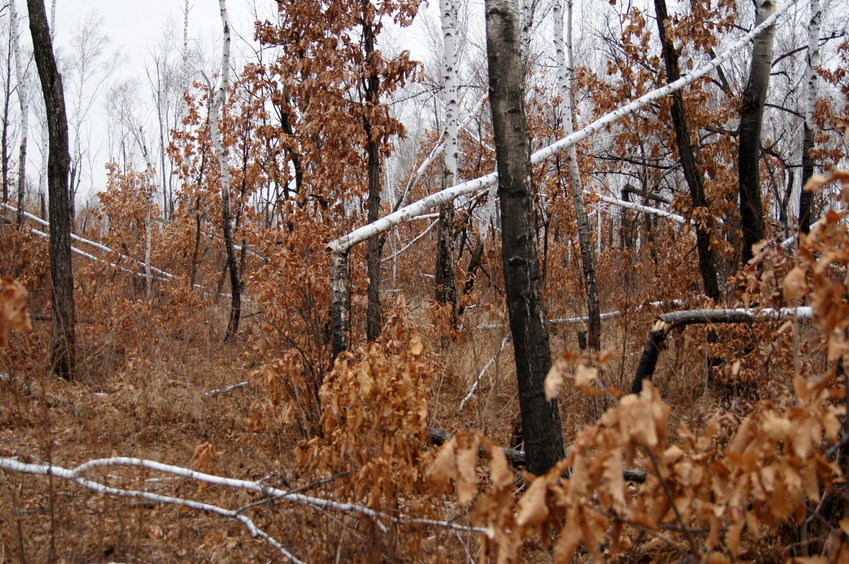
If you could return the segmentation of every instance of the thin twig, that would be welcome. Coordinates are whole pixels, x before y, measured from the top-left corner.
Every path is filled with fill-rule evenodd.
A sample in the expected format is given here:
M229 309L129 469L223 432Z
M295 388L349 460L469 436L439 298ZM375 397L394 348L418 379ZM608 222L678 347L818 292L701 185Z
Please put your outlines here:
M482 378L493 364L504 349L511 338L511 333L507 332L503 338L499 350L487 363L480 372L471 388L465 397L464 397L459 406L458 411L462 411L465 405L472 397L478 388Z

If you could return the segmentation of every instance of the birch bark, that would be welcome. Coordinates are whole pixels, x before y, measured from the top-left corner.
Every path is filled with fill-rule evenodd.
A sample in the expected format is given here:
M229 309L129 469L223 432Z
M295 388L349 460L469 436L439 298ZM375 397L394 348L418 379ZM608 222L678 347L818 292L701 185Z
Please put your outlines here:
M817 94L817 78L816 69L820 64L819 44L820 26L822 11L820 0L810 0L810 11L809 38L806 60L806 95L804 99L804 121L802 159L802 174L799 201L799 228L802 233L809 234L811 222L812 193L804 191L804 186L813 174L815 164L811 154L814 147L814 133L813 112Z
M582 182L579 169L576 144L567 147L567 159L570 188L578 226L578 237L586 290L588 322L588 346L595 351L600 350L600 337L601 331L600 308L596 278L596 259L592 243L592 231L587 214L583 194ZM568 136L574 134L574 104L572 96L574 59L572 32L573 0L566 0L567 12L567 40L564 45L563 29L564 25L561 2L557 0L553 6L554 44L557 64L558 90L560 96L564 135Z
M458 158L459 101L458 76L458 44L457 5L454 0L440 0L444 55L443 98L445 105L445 146L443 180L444 187L454 186L457 180ZM452 320L456 321L457 302L456 293L456 277L454 251L454 205L452 201L440 206L437 230L437 261L435 273L436 297L437 301L451 306Z
M15 0L10 0L10 24L13 35L13 42L12 46L14 54L17 84L17 91L21 116L21 136L19 148L17 188L17 210L16 224L19 230L23 226L24 201L26 186L26 167L28 136L29 108L29 95L27 87L23 59L20 48L19 36L20 32L17 9Z
M743 237L742 263L746 265L753 255L752 246L765 237L765 228L759 175L761 134L765 102L769 83L773 50L774 25L770 25L754 39L749 80L744 91L740 122L738 158L739 178L739 200ZM757 0L756 26L759 25L775 11L774 3L770 0Z
M241 310L241 286L238 266L233 245L230 206L230 176L227 152L223 139L223 133L220 126L220 115L225 103L229 84L230 46L231 42L229 21L227 13L226 0L219 0L219 7L223 28L223 40L220 83L214 97L210 113L210 124L213 143L217 154L220 168L220 177L222 204L222 225L225 244L231 291L231 305L228 325L225 336L225 341L231 341L237 336Z

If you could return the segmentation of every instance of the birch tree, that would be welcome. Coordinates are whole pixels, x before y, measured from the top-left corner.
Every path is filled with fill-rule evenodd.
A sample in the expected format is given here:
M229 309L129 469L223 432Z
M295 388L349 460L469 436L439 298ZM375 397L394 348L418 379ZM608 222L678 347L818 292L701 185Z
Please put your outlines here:
M8 203L9 194L9 133L11 118L10 112L13 87L12 81L13 59L14 27L9 25L5 48L3 52L4 63L3 74L3 91L2 124L0 124L0 183L2 183L2 204Z
M542 385L551 365L550 349L542 302L541 281L531 182L532 176L530 144L524 105L524 84L519 21L515 3L508 0L489 0L485 3L490 94L498 171L498 193L501 204L502 234L502 256L507 305L513 341L522 423L528 470L535 475L545 474L565 453L558 404L546 399Z
M813 175L815 164L811 154L814 147L815 131L814 127L813 114L817 93L817 68L820 64L819 41L822 12L820 0L810 0L810 13L808 45L806 55L806 73L805 82L803 138L802 153L802 173L799 200L799 228L801 232L807 234L811 225L811 211L813 194L804 190L804 186Z
M738 158L739 188L739 202L742 226L743 242L742 260L745 265L753 256L752 247L766 236L760 184L760 172L761 134L766 96L769 84L773 51L773 38L775 26L771 24L764 32L754 38L749 78L744 91L740 122ZM756 26L763 22L776 10L772 0L757 0Z
M225 341L232 341L238 332L241 310L241 292L239 270L232 238L232 231L230 207L230 176L227 152L220 123L220 114L224 107L229 86L230 44L230 26L227 13L226 0L219 0L219 6L223 28L223 41L220 76L220 82L213 99L210 114L211 135L219 163L220 171L220 184L222 203L222 225L231 290L231 306Z
M443 178L443 188L456 185L459 151L458 137L459 111L458 66L459 62L458 39L458 6L456 0L440 0L440 5L443 39L444 66L443 83L443 99L445 107L445 144ZM435 274L436 298L438 302L450 304L453 318L456 313L457 304L456 287L456 273L454 251L454 202L449 202L440 206L437 227L437 257Z
M10 25L12 29L13 37L12 48L14 53L17 84L17 94L19 102L21 125L18 162L17 195L17 211L16 224L19 229L23 226L24 203L26 188L26 166L29 123L29 92L20 44L20 34L18 13L15 0L10 0Z
M592 243L592 231L586 211L576 146L572 144L567 150L568 173L572 198L577 220L579 245L586 291L588 319L588 347L593 350L599 350L601 333L600 307L596 277L596 259ZM564 25L561 1L557 0L553 6L554 41L557 64L558 91L561 101L561 107L564 135L568 136L574 133L574 106L572 94L573 85L574 53L572 37L573 0L566 0L567 12L567 41L564 47L563 34ZM568 65L566 58L568 52Z
M43 0L27 0L35 59L39 75L48 118L49 140L48 175L50 236L50 251L53 311L52 316L51 357L54 372L67 379L74 378L75 320L70 236L71 228L71 213L68 190L69 157L68 140L68 129L62 80L57 68Z

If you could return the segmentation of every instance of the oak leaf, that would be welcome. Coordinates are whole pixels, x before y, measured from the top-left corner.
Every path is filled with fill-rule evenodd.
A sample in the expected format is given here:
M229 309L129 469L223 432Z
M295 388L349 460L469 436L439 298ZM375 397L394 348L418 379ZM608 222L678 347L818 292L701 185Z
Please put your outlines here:
M543 523L548 518L549 511L546 500L548 485L547 481L544 477L540 477L534 480L518 504L519 510L517 518L517 522L521 527L532 526L537 526Z
M563 388L564 376L567 366L567 362L561 357L554 361L544 381L544 389L546 400L551 401L557 397L562 389Z
M807 286L806 275L806 269L801 266L795 266L786 276L783 283L783 294L786 301L791 302L795 299L803 294Z
M31 319L26 309L28 294L25 288L11 277L1 277L0 282L0 348L8 347L9 330L32 331Z

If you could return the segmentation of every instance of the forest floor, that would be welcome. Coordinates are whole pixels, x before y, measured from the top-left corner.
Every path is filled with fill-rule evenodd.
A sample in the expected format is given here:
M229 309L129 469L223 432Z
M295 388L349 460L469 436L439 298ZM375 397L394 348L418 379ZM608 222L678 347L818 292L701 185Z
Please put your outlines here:
M303 470L296 449L304 438L292 423L257 428L254 415L269 394L253 374L261 362L252 342L260 329L248 318L236 343L222 345L223 308L211 306L189 325L195 329L175 339L172 332L152 334L131 352L110 345L108 332L80 343L81 376L72 383L51 376L44 358L39 366L16 368L13 355L0 356L0 456L16 456L21 462L72 467L92 459L125 456L143 458L221 476L253 481L284 489L296 489L320 497L333 498L336 485L317 483L321 476ZM0 470L0 562L237 562L277 560L281 556L266 541L252 538L240 521L207 512L94 492L67 481ZM453 341L423 329L423 339L437 367L430 384L428 425L453 432L478 428L499 446L510 447L519 413L510 343L502 347L505 328L469 332ZM272 503L250 513L257 526L308 562L347 561L339 535L340 517L294 504ZM719 408L720 398L706 387L704 366L695 350L700 334L691 339L677 338L662 358L657 384L673 408L669 429L684 421L697 424ZM134 488L235 509L259 499L246 492L135 468L94 472L106 485ZM380 561L460 561L478 553L477 535L441 532L418 539L414 553L378 553L371 556ZM631 353L612 355L606 370L613 388L628 389L635 368L646 324L642 318L629 329L620 321L613 322L604 342L610 350L618 347ZM607 397L567 390L561 397L564 433L568 445L582 427L597 420L612 405ZM679 551L647 542L624 561L678 561ZM577 348L573 328L566 326L552 329L552 349L558 354ZM12 346L46 342L50 324L39 320L32 336L13 335ZM750 558L762 561L781 559L769 535L750 551ZM550 551L538 542L526 542L522 561L551 561ZM360 523L347 542L364 546L372 542L363 532L370 528ZM459 406L490 359L492 367L483 374L478 391L461 410ZM207 393L246 381L250 384L212 395ZM444 502L445 515L451 518L451 502ZM419 313L416 323L427 324L427 315Z

